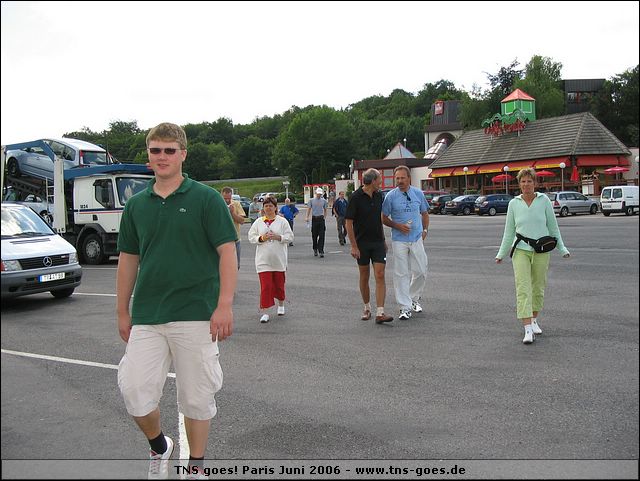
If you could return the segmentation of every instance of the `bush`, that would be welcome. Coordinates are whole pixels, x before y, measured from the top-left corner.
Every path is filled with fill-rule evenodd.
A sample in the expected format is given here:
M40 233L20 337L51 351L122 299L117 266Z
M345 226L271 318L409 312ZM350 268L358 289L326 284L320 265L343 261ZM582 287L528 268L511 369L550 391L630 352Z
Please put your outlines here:
M283 204L286 198L286 192L279 192L276 197L278 202ZM294 193L293 192L289 192L289 198L292 203L296 203L296 197Z

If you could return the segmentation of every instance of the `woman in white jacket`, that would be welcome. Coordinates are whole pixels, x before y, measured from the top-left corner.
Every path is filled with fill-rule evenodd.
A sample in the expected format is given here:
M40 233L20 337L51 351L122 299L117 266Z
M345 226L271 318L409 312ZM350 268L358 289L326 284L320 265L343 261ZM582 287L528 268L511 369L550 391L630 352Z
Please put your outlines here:
M263 206L264 216L260 217L251 225L248 235L249 243L257 244L255 258L256 269L259 276L261 288L260 301L260 308L263 312L259 322L264 323L269 322L269 316L265 311L275 305L274 298L278 301L277 315L285 315L284 301L285 297L285 274L287 267L287 251L289 243L293 242L294 236L289 224L284 217L277 215L277 201L275 197L269 196L264 199Z

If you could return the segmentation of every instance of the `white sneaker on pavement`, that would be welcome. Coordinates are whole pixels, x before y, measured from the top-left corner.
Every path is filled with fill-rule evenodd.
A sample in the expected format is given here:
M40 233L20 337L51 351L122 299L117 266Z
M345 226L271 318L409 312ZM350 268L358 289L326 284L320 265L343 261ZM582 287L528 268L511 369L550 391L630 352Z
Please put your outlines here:
M418 313L423 311L423 309L419 302L415 301L412 301L412 310L417 313Z
M539 326L536 320L532 320L531 324L532 330L535 335L539 335L542 334L542 330Z
M263 314L260 319L260 323L265 323L269 322L269 315L267 314Z
M403 309L405 308L401 309L401 310L398 318L401 320L407 320L412 317L412 313L410 309Z
M535 336L532 329L525 329L525 335L522 342L525 344L530 344L534 342L535 338Z
M285 306L283 305L277 307L277 315L279 316L283 316L285 313Z
M150 462L148 474L148 479L168 479L168 468L169 460L173 452L174 446L172 439L167 436L165 436L167 447L166 452L159 454L150 449Z

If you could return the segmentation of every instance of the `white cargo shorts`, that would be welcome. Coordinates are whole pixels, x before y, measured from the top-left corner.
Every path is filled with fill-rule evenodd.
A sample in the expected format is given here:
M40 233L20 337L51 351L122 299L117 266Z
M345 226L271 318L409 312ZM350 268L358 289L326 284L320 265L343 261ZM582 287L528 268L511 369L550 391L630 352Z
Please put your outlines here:
M118 365L118 384L124 399L126 409L130 415L138 417L146 416L158 407L167 375L172 361L175 368L178 410L186 417L197 420L205 420L213 418L217 410L214 394L222 387L223 375L219 362L219 352L217 342L211 342L210 321L181 321L157 325L133 325L123 358Z

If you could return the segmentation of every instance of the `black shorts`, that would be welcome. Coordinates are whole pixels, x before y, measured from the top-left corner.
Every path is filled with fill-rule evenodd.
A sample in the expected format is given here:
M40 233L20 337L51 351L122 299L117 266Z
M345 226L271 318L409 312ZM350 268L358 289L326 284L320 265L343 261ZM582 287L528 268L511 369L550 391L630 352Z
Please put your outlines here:
M369 262L386 264L386 254L384 241L379 242L358 242L358 247L360 251L360 257L357 261L358 265L364 266L369 264Z

